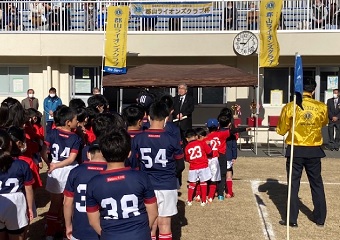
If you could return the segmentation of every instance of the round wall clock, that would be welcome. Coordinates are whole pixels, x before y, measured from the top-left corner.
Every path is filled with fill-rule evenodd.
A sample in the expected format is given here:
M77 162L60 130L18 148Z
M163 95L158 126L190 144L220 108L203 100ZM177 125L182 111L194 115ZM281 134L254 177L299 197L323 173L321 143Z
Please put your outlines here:
M257 51L258 45L258 41L257 36L253 33L249 31L242 31L235 36L233 43L233 48L236 54L239 55L243 56L247 56L251 55Z

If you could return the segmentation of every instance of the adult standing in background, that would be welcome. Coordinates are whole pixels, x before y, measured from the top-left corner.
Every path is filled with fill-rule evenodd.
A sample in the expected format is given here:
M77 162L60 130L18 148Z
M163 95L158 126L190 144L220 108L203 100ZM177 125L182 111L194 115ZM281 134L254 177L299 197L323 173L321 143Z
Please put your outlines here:
M292 170L290 219L280 221L281 225L289 224L290 227L298 227L297 221L299 210L299 199L298 195L300 186L300 182L303 169L305 169L310 185L314 208L313 213L313 220L317 226L324 226L327 212L325 195L323 182L321 174L321 158L325 157L325 153L321 147L323 143L322 132L322 127L326 126L328 121L327 116L327 105L312 98L316 87L316 83L314 79L310 78L305 78L303 84L303 99L302 104L304 111L299 107L294 108L294 103L290 102L283 107L276 130L278 134L283 136L288 132L286 140L287 147L286 154L287 159L286 161L287 179L289 174L290 164L290 155L292 140L294 136L294 154L292 162ZM293 117L294 110L296 114L295 125L295 131L292 133Z
M328 117L329 121L328 126L329 141L328 148L332 151L336 150L337 151L339 150L340 140L340 100L338 94L338 89L334 89L333 92L333 98L327 99ZM334 128L335 130L335 138L334 135Z
M184 132L187 130L192 128L192 114L194 110L194 101L193 97L187 94L188 89L186 84L181 84L179 85L178 86L178 95L174 97L174 110L172 115L173 117L174 122L178 125L181 131L181 136L183 140L184 138Z
M33 89L28 89L27 92L27 98L23 99L21 103L24 109L35 108L33 109L38 110L39 106L39 102L37 98L34 97L34 93L35 93Z
M53 114L56 110L58 106L62 105L62 101L61 100L56 94L56 89L53 87L49 89L49 94L44 100L44 110L46 125L46 132L48 135L52 127L54 121L54 117Z
M101 92L99 88L98 87L94 87L92 90L92 94L94 95L101 94Z

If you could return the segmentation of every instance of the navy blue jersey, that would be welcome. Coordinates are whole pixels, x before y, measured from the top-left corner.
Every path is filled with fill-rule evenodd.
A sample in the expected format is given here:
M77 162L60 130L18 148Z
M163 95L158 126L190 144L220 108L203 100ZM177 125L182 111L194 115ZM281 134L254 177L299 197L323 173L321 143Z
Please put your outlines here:
M166 132L167 132L175 136L180 144L182 144L181 133L180 134L180 129L177 125L170 121L166 122L166 124L164 128ZM145 130L150 128L150 123L148 122L143 125L143 129Z
M136 153L136 152L131 151L131 155L130 156L125 162L125 167L130 167L135 169L140 167L140 165L138 159L135 157ZM131 145L133 145L133 140L136 135L143 132L143 130L129 130L127 131L131 138Z
M87 156L87 152L89 151L90 145L87 145L83 147L82 150L81 158L82 162L90 161L89 160Z
M181 159L184 157L183 151L177 138L164 130L158 130L148 129L142 133L135 136L133 141L132 152L136 153L136 157L141 163L141 170L147 173L155 190L173 190L177 189L176 166L176 160Z
M155 203L156 199L153 187L148 177L145 173L129 168L123 168L119 169L104 171L90 180L87 187L86 200L86 208L87 212L100 212L100 223L102 230L101 239L106 240L118 239L135 240L150 240L151 236L145 204Z
M100 171L104 171L107 165L106 162L93 162L89 161L82 164L75 168L70 171L65 188L64 193L65 196L74 198L73 205L73 217L72 222L73 230L72 235L77 239L87 240L98 239L98 235L89 224L86 211L86 194L87 184L94 176L98 175Z
M7 172L4 172L0 171L0 194L5 194L19 192L23 192L24 190L24 186L28 186L33 184L34 183L34 179L31 171L28 164L26 162L19 160L14 160Z
M49 134L48 134L45 142L52 157L52 160L57 161L62 161L66 159L70 156L70 153L78 153L81 143L81 138L76 134L72 132L64 131L60 129L52 129Z

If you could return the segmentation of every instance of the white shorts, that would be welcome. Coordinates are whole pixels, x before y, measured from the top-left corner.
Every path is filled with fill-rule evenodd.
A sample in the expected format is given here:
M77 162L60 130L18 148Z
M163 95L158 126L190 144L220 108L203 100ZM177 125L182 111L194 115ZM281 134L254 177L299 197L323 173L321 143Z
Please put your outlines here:
M158 216L163 217L167 217L175 215L178 213L177 206L178 197L178 193L177 189L173 190L154 190L156 198L157 198L158 212Z
M233 166L233 162L231 161L227 161L227 170L231 169Z
M60 168L58 168L52 171L52 173L49 173L47 177L46 185L46 189L48 192L57 194L62 193L64 191L68 176L71 170L77 166L79 165L75 162L73 164ZM51 161L54 162L54 163L59 161Z
M218 159L218 157L213 157L215 158L209 159L209 167L211 172L212 178L211 176L211 181L216 182L221 180L221 174L220 167Z
M208 167L206 168L194 170L189 170L188 177L188 181L191 182L195 182L199 180L199 181L204 182L210 180L212 176L211 173L210 168Z
M8 230L18 230L28 225L27 208L26 199L23 193L21 192L17 192L15 193L1 194L0 197L0 229L4 229L5 228Z

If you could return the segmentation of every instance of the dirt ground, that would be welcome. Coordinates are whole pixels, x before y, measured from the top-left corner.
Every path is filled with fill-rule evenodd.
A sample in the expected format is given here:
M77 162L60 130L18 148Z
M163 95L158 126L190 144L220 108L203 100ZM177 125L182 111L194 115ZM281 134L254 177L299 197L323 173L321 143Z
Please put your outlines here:
M286 188L285 158L250 158L240 157L235 165L234 180L234 187L235 197L220 202L215 199L213 203L205 207L201 207L199 203L195 203L190 207L186 206L187 192L186 184L181 187L178 205L179 213L172 219L173 240L204 240L208 239L221 240L230 239L237 240L286 239L286 227L280 225L279 220L285 216ZM325 187L328 211L325 227L321 228L316 226L311 220L313 207L308 181L304 173L300 189L300 212L298 220L299 228L290 229L290 239L299 240L312 240L316 239L331 240L339 239L340 216L337 211L340 207L338 196L340 185L340 159L333 159L327 158L322 160L323 176ZM43 217L49 206L48 196L44 190L40 189L36 195L38 210L38 216L30 226L29 239L36 240L44 239L44 222ZM187 168L183 176L183 180L187 180ZM43 179L47 175L43 173Z

